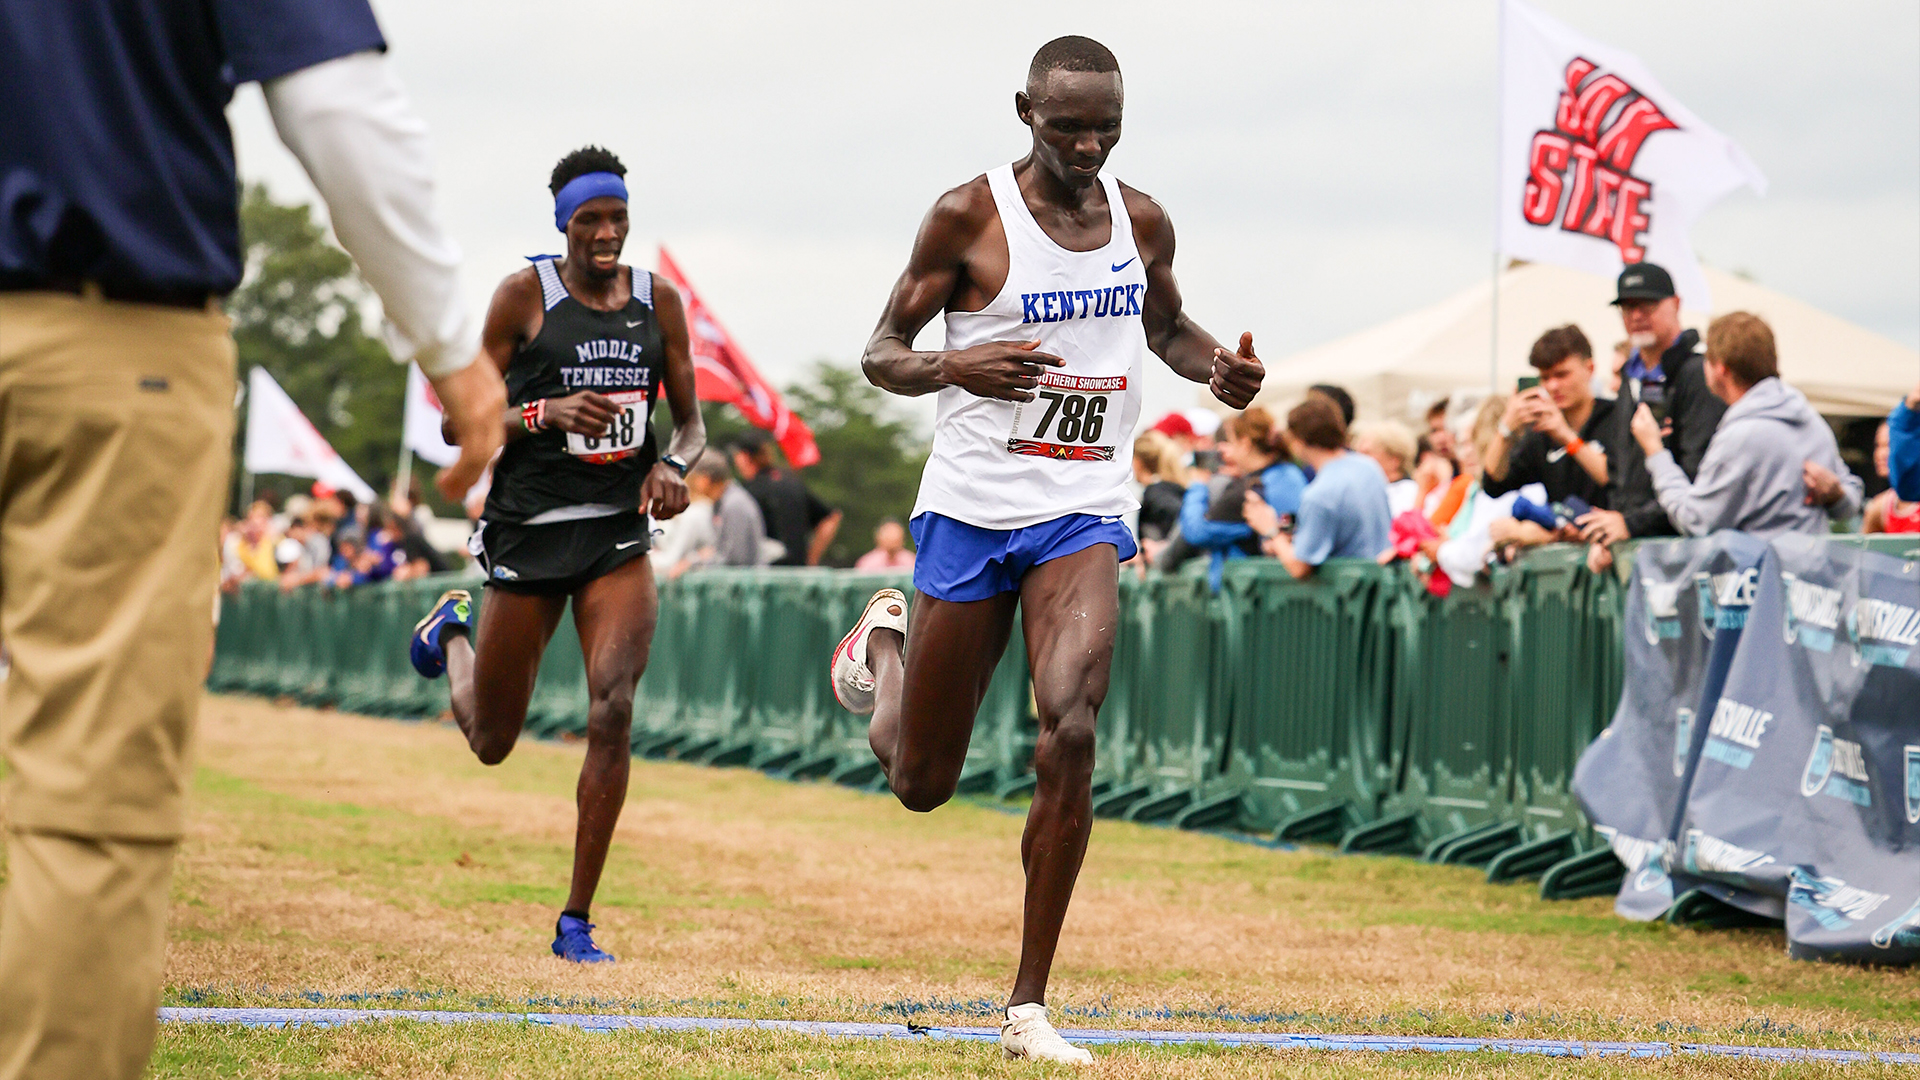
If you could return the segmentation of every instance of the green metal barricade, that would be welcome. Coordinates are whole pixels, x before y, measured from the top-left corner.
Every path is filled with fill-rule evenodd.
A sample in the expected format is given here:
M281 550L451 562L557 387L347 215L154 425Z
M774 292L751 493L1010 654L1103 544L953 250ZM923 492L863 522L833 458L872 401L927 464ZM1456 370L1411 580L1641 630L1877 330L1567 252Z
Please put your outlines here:
M1387 723L1393 643L1382 615L1397 581L1396 573L1369 560L1334 560L1320 567L1309 581L1294 581L1281 565L1264 559L1229 563L1223 589L1222 631L1233 690L1228 708L1233 742L1228 777L1240 795L1240 823L1262 830L1275 829L1279 839L1336 841L1351 827L1373 819L1394 784Z
M1221 794L1226 747L1224 664L1216 663L1220 655L1217 605L1204 576L1153 576L1131 588L1133 598L1122 610L1121 629L1130 670L1119 702L1109 690L1109 707L1118 706L1110 725L1119 744L1101 755L1126 780L1095 800L1095 814L1148 821L1175 818L1200 802Z
M1442 854L1446 845L1514 816L1511 804L1511 697L1509 683L1511 636L1502 601L1505 574L1497 575L1492 587L1456 588L1445 598L1436 598L1411 574L1402 574L1387 609L1395 635L1391 719L1400 759L1398 789L1384 801L1380 819L1351 831L1342 839L1342 850Z

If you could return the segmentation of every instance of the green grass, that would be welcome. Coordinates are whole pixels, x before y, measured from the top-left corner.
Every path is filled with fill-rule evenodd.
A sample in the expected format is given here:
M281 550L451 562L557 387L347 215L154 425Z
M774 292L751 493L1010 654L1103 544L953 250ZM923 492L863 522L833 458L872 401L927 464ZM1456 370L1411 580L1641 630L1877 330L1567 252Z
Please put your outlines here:
M877 1041L810 1038L770 1032L669 1034L603 1033L509 1024L447 1026L394 1022L333 1029L259 1030L225 1026L165 1025L153 1065L155 1077L201 1078L260 1077L307 1080L376 1076L481 1078L539 1077L543 1080L636 1076L733 1080L737 1078L839 1078L847 1080L948 1077L1035 1077L1087 1075L1067 1067L1005 1062L992 1044L938 1041ZM1300 1077L1380 1078L1481 1076L1525 1078L1710 1077L1785 1078L1905 1076L1912 1070L1886 1065L1777 1064L1688 1056L1648 1060L1617 1058L1576 1060L1500 1054L1381 1054L1369 1052L1294 1051L1196 1046L1154 1048L1126 1045L1094 1048L1101 1077L1209 1078Z
M746 771L636 762L628 804L594 911L622 963L610 969L573 969L545 953L570 868L577 747L525 744L500 768L479 767L442 725L393 724L228 699L210 700L192 807L193 828L176 872L165 1005L307 1006L601 1012L967 1024L991 1022L1017 956L1019 813L961 801L930 815L907 814L890 799L817 784L783 784ZM1920 973L1790 962L1778 931L1705 931L1619 920L1607 898L1545 903L1531 884L1489 886L1480 872L1399 858L1338 856L1324 849L1276 850L1173 830L1099 821L1049 993L1061 1025L1750 1043L1920 1052ZM873 1044L759 1033L730 1036L585 1033L509 1025L442 1027L401 1023L285 1032L174 1025L163 1029L155 1076L1013 1076L991 1046L931 1043ZM1101 1051L1101 1075L1175 1076L1652 1075L1825 1075L1828 1070L1692 1060L1575 1062L1490 1056L1372 1055L1130 1047Z

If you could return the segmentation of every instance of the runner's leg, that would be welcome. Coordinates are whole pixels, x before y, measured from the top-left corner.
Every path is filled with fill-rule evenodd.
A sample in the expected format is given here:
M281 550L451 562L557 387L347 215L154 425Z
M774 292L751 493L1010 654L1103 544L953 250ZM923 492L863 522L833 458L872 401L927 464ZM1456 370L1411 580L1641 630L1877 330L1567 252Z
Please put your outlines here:
M505 759L520 735L540 660L564 609L565 597L518 594L497 588L487 590L477 623L478 651L465 633L447 633L443 641L455 720L482 764L493 765Z
M1094 765L1096 716L1107 694L1118 608L1116 550L1110 543L1097 545L1035 567L1024 576L1021 593L1023 622L1032 673L1039 732L1035 752L1036 787L1022 841L1022 857L1027 877L1020 967L1008 1005L1043 1002L1059 934L1084 857L1091 829L1091 779Z
M1019 595L1009 592L981 601L947 602L921 594L912 605L909 642L893 629L877 629L869 636L868 665L875 678L875 707L869 730L869 741L887 776L892 791L910 811L928 812L950 800L962 771L976 713L1009 638Z
M576 791L578 814L573 872L566 911L589 911L627 791L631 758L630 727L635 687L645 668L657 620L657 594L649 560L641 556L588 583L574 594L574 616L585 661L590 697L586 753Z

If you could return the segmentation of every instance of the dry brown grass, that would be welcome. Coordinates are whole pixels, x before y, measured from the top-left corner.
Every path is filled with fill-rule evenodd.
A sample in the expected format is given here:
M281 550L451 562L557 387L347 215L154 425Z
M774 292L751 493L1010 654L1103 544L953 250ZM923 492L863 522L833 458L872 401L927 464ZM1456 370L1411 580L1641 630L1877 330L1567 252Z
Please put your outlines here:
M215 697L204 710L199 793L179 873L166 979L172 1001L288 1004L287 997L403 991L394 1004L517 1007L546 998L570 1008L749 1014L824 1019L901 1019L887 1005L953 1001L918 1018L972 1016L970 1003L1002 999L1016 959L1021 880L1016 856L1021 816L965 803L919 818L890 800L820 785L779 783L746 771L639 762L594 919L618 965L566 966L546 951L570 860L578 747L527 742L497 769L478 766L451 727L405 724ZM1114 1011L1102 1024L1144 1026L1134 1010L1174 1010L1154 1025L1207 1028L1267 1016L1266 1026L1573 1037L1718 1039L1907 1049L1920 1026L1920 974L1791 963L1779 934L1636 927L1612 917L1606 899L1547 905L1528 886L1488 887L1471 871L1308 851L1271 851L1222 839L1100 821L1054 972L1055 1007ZM1274 1076L1321 1068L1310 1060L1274 1059ZM1211 1075L1205 1054L1179 1075Z

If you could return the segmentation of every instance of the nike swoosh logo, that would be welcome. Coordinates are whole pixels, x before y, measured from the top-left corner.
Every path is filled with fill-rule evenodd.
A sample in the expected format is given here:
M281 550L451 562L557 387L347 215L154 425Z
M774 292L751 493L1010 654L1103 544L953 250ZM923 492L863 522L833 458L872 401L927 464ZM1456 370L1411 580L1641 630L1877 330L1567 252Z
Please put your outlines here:
M643 320L632 321L626 322L626 327L630 329L639 326Z
M1120 264L1114 265L1111 268L1112 272L1118 272L1124 269L1134 261L1138 257L1136 256Z
M614 544L614 550L623 550L638 544L642 541L636 540L633 540L625 542Z
M1549 464L1556 463L1566 456L1566 449L1562 447L1549 452L1546 456L1546 460Z

